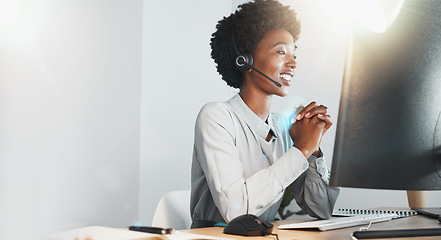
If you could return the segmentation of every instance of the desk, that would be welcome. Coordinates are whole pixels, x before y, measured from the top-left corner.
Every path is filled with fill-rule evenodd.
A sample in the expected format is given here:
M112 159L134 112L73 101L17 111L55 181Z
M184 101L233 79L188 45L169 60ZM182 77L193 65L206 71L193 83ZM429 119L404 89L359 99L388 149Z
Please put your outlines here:
M274 225L273 233L278 234L280 240L288 239L293 240L351 240L351 235L354 231L358 231L361 226L332 230L323 232L317 231L280 230L279 230L277 225L289 223L299 222L299 220L286 220L288 221L275 222ZM424 216L419 215L393 220L387 222L375 223L371 225L370 230L386 230L399 229L422 228L441 228L441 226L437 219L431 218ZM220 237L224 238L256 240L265 239L275 239L275 236L255 237L244 237L233 235L223 234L223 227L214 227L210 228L205 228L188 230L184 230L184 232ZM428 240L441 239L441 235L436 237L407 238L413 240ZM403 237L398 239L404 239ZM399 238L391 238L395 239Z

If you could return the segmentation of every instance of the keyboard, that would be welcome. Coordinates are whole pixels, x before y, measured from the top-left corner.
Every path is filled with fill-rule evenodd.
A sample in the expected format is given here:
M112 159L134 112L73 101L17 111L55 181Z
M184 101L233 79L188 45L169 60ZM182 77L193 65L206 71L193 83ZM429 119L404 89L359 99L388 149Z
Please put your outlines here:
M409 209L397 210L388 210L368 209L338 209L333 211L332 216L337 216L341 217L345 216L349 216L370 215L391 214L398 214L396 215L398 216L393 219L408 217L413 216L418 214L418 212Z
M362 225L367 225L371 223L381 222L390 220L398 216L396 214L380 214L376 215L361 215L350 217L340 217L334 218L327 220L321 220L305 222L279 225L278 229L314 229L324 231L343 228Z

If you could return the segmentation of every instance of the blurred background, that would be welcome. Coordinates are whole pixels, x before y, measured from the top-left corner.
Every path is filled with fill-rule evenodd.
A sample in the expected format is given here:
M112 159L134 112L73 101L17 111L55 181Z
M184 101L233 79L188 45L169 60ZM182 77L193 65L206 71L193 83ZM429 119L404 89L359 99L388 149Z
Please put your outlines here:
M161 196L170 191L190 189L190 168L192 155L194 122L200 108L207 102L227 100L238 91L226 85L218 74L210 55L209 41L218 20L235 10L242 0L195 0L189 1L155 0L95 0L91 1L79 0L0 0L0 239L43 239L48 234L68 229L92 225L123 227L135 224L150 225L157 204ZM289 95L284 98L274 97L272 110L282 114L291 112L294 106L312 101L327 105L336 123L338 112L348 30L356 25L350 24L350 17L337 0L331 4L324 0L282 0L283 4L290 4L297 12L302 24L302 32L298 41L298 69ZM338 208L407 207L406 191L353 189L343 188L337 203ZM322 148L329 167L331 166L335 131L333 126L322 140ZM441 206L441 192L427 192L427 206Z

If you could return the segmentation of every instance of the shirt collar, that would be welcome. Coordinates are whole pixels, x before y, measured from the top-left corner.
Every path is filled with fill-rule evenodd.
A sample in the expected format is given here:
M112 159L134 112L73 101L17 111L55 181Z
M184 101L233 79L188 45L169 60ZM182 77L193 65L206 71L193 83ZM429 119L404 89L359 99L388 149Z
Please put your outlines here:
M228 101L232 108L241 115L243 119L251 130L264 139L266 139L269 131L271 130L274 137L277 137L274 128L271 113L269 113L268 120L268 124L260 118L248 107L238 93Z

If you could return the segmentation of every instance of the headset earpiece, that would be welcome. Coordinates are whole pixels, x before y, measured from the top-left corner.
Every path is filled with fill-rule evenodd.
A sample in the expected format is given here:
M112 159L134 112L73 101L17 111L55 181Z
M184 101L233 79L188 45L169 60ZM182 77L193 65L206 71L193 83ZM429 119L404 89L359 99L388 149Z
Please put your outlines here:
M252 55L248 53L240 53L236 45L234 34L232 36L232 41L233 47L235 51L236 56L235 61L235 66L241 71L247 71L251 69L252 69L254 61Z
M253 68L253 58L251 54L246 53L242 53L237 56L235 60L235 64L238 69L242 71L247 71Z
M248 71L252 69L267 79L274 83L277 87L281 87L282 85L278 82L274 80L257 69L253 67L254 60L252 55L248 53L240 53L236 45L236 43L234 37L234 33L232 36L232 40L233 46L236 56L234 63L237 68L241 71Z

